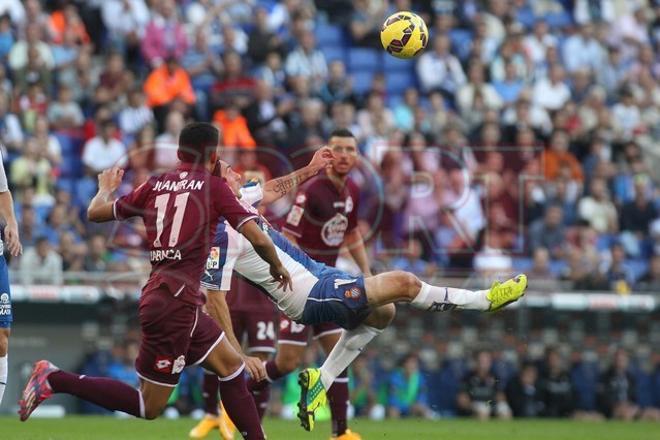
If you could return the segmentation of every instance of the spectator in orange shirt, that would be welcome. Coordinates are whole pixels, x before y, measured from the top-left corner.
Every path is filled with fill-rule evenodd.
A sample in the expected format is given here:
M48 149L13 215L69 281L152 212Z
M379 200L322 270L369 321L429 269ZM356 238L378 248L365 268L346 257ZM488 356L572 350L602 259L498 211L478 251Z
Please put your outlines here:
M225 109L216 111L213 117L213 121L220 126L223 139L223 144L228 147L245 148L251 149L256 147L256 143L249 130L246 119L241 115L237 106L233 103Z
M67 29L72 30L75 35L77 43L81 45L86 45L90 43L90 38L84 24L79 15L76 6L73 4L67 4L63 9L55 11L50 15L49 24L53 43L57 45L62 44L64 40L64 34Z
M549 147L544 151L543 158L545 177L550 180L555 180L559 177L561 169L567 166L570 170L570 174L571 178L581 183L584 180L583 171L579 162L573 154L568 151L569 143L568 134L562 130L555 130L551 137Z
M188 73L180 66L178 61L174 56L170 56L161 66L153 70L147 78L144 85L144 89L147 100L147 105L153 109L155 117L159 127L163 126L164 119L167 113L169 105L178 99L190 107L195 103L196 97Z

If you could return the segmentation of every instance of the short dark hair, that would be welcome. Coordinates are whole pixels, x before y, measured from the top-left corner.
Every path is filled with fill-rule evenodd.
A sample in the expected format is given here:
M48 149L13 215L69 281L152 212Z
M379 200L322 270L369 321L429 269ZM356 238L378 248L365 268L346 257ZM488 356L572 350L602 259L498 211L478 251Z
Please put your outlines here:
M191 163L207 161L209 152L215 151L219 141L219 131L214 125L204 122L194 122L186 125L182 130L179 136L178 156L181 161Z
M332 138L333 137L350 137L355 139L354 135L349 129L345 128L335 128L330 134L328 139Z

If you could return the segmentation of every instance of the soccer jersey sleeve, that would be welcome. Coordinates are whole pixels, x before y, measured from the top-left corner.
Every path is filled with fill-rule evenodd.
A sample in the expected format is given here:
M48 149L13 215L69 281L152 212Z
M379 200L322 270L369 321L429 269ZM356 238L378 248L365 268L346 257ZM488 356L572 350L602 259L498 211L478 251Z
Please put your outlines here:
M116 220L123 220L131 217L142 216L144 212L147 199L150 192L153 187L154 178L151 178L129 193L115 200L113 207L113 213Z
M305 225L305 218L304 216L307 205L308 195L306 189L301 189L296 196L294 204L286 218L286 222L283 228L286 232L298 238L302 237Z
M257 214L249 212L240 202L224 180L214 177L212 181L214 182L214 200L216 212L218 217L224 217L231 226L238 231L247 221L257 218Z
M263 188L258 182L254 181L250 181L240 189L241 197L241 201L251 206L255 207L262 201L263 197Z

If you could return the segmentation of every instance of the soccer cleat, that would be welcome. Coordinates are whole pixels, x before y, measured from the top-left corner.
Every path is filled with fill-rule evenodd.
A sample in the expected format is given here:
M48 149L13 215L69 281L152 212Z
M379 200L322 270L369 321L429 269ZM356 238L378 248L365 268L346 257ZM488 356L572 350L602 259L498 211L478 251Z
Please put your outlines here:
M42 360L35 363L33 369L32 373L23 391L22 398L19 402L19 413L21 421L26 421L38 406L53 395L53 391L47 379L50 374L60 370L48 361Z
M223 440L234 440L234 435L236 428L221 403L220 408L219 426L220 434Z
M488 311L494 312L519 299L524 295L527 285L527 278L525 274L521 274L502 283L495 281L486 295L487 298L490 303L490 307Z
M343 434L336 437L332 437L330 440L362 440L362 437L358 434L354 432L353 433L350 429L346 429L346 430Z
M297 415L303 428L308 431L312 431L314 427L315 416L314 415L315 410L326 404L327 400L326 391L322 383L321 378L320 370L315 368L308 368L299 373L298 382L301 388L301 396L298 405L299 411Z
M207 413L189 433L189 438L194 439L202 439L208 436L211 431L219 428L219 418L208 414Z

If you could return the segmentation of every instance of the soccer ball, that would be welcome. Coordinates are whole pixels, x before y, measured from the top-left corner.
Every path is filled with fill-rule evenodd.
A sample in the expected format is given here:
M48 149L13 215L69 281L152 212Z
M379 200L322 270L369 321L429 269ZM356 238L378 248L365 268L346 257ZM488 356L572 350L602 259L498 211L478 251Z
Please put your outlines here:
M383 47L388 53L396 57L405 59L412 58L419 54L426 47L428 40L428 29L423 19L417 15L411 12L404 11L395 13L388 17L385 21L381 29L380 36Z

